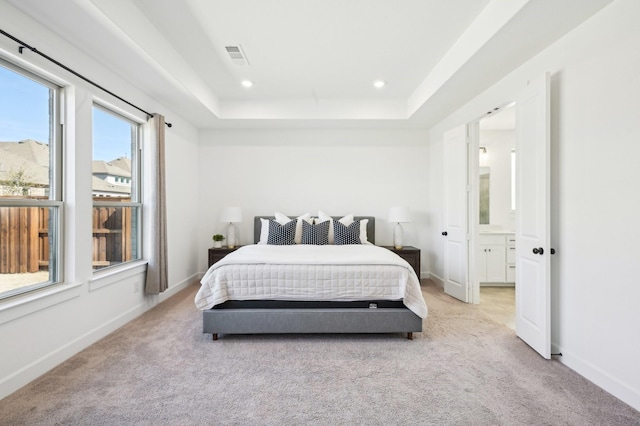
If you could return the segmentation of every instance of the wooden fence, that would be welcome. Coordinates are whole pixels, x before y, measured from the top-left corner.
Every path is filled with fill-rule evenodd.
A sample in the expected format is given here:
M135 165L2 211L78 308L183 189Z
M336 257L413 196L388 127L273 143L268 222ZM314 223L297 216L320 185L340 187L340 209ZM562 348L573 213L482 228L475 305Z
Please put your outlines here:
M93 267L97 268L109 266L113 263L121 263L132 259L132 207L122 207L94 207L93 212Z
M35 272L41 270L48 270L49 258L49 207L0 207L0 273L18 273ZM96 269L132 260L132 207L93 207L93 267ZM96 198L95 201L105 201L105 198ZM119 201L130 201L127 199L119 199Z
M44 266L45 271L48 265L49 253L49 241L48 230L49 208L29 207L1 207L0 212L0 273L16 273L35 272Z

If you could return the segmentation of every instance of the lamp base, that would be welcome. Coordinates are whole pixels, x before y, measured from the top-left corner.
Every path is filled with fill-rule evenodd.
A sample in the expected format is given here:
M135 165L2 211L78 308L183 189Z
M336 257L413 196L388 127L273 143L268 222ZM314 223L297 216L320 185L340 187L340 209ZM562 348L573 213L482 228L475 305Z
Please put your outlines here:
M397 224L394 229L394 248L397 249L402 249L403 245L403 229L400 223L397 223Z
M236 242L236 231L235 226L231 223L230 222L227 228L227 247L231 249L235 248Z

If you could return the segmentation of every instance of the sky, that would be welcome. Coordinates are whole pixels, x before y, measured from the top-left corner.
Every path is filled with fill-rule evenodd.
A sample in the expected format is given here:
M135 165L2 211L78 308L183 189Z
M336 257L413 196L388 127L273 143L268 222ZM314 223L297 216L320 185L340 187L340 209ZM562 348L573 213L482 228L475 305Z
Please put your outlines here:
M16 142L27 139L32 139L47 144L49 143L49 88L0 65L0 142ZM131 158L131 124L100 109L94 108L93 121L93 156L94 160L110 161L123 156Z

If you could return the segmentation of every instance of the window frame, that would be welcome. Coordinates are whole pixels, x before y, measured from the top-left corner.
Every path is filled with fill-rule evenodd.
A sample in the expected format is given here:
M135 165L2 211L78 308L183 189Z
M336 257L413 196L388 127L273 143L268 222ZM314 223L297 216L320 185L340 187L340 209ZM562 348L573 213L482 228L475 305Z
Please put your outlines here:
M62 118L64 114L63 106L64 88L58 84L37 74L26 68L17 65L0 57L0 66L46 87L50 90L49 103L50 116L49 124L50 128L49 135L49 198L45 200L18 198L0 198L0 207L17 208L23 207L34 208L50 208L48 229L50 250L48 259L49 279L46 281L27 285L0 293L0 301L62 283L64 279L64 249L63 244L65 232L64 221L63 172L64 174L63 153L64 135Z
M135 119L123 112L118 108L100 100L94 99L92 110L98 109L105 113L109 114L125 121L132 125L132 139L135 140L135 147L132 147L131 172L131 201L126 202L120 201L92 201L92 210L97 207L110 207L115 208L130 207L135 215L135 225L136 257L116 264L102 267L95 269L92 264L92 274L95 276L108 271L113 271L117 268L142 260L144 258L143 229L143 194L142 151L144 131L144 123ZM93 138L92 140L92 154L93 152ZM93 154L92 155L92 161L94 161Z

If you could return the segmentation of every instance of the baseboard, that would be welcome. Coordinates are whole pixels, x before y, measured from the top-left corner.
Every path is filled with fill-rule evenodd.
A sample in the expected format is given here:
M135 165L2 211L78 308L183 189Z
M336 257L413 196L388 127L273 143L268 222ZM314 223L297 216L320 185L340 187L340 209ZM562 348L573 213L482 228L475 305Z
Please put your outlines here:
M612 376L603 370L563 349L555 343L551 344L552 353L556 354L560 353L563 355L554 358L614 396L640 412L640 391ZM435 282L443 288L444 280L440 277L431 273L429 279Z
M640 412L640 390L634 388L589 362L578 357L556 345L551 346L555 348L554 353L562 353L556 359L565 365L614 396Z
M143 303L139 304L102 325L93 329L24 367L4 379L0 383L0 399L4 398L37 378L86 348L137 317L150 308Z
M430 279L435 282L442 288L444 287L444 279L435 274L431 273L429 273L429 279Z
M515 287L515 283L511 282L509 283L505 283L483 282L485 283L480 283L480 287L511 287L511 288Z
M182 281L170 287L164 292L158 295L158 303L162 303L182 290L193 284L198 278L199 273L195 273Z
M144 313L153 307L165 301L195 282L198 274L194 274L179 283L174 285L159 295L146 297L145 301L133 307L114 318L56 349L0 381L0 399L4 398L37 378L96 342Z

